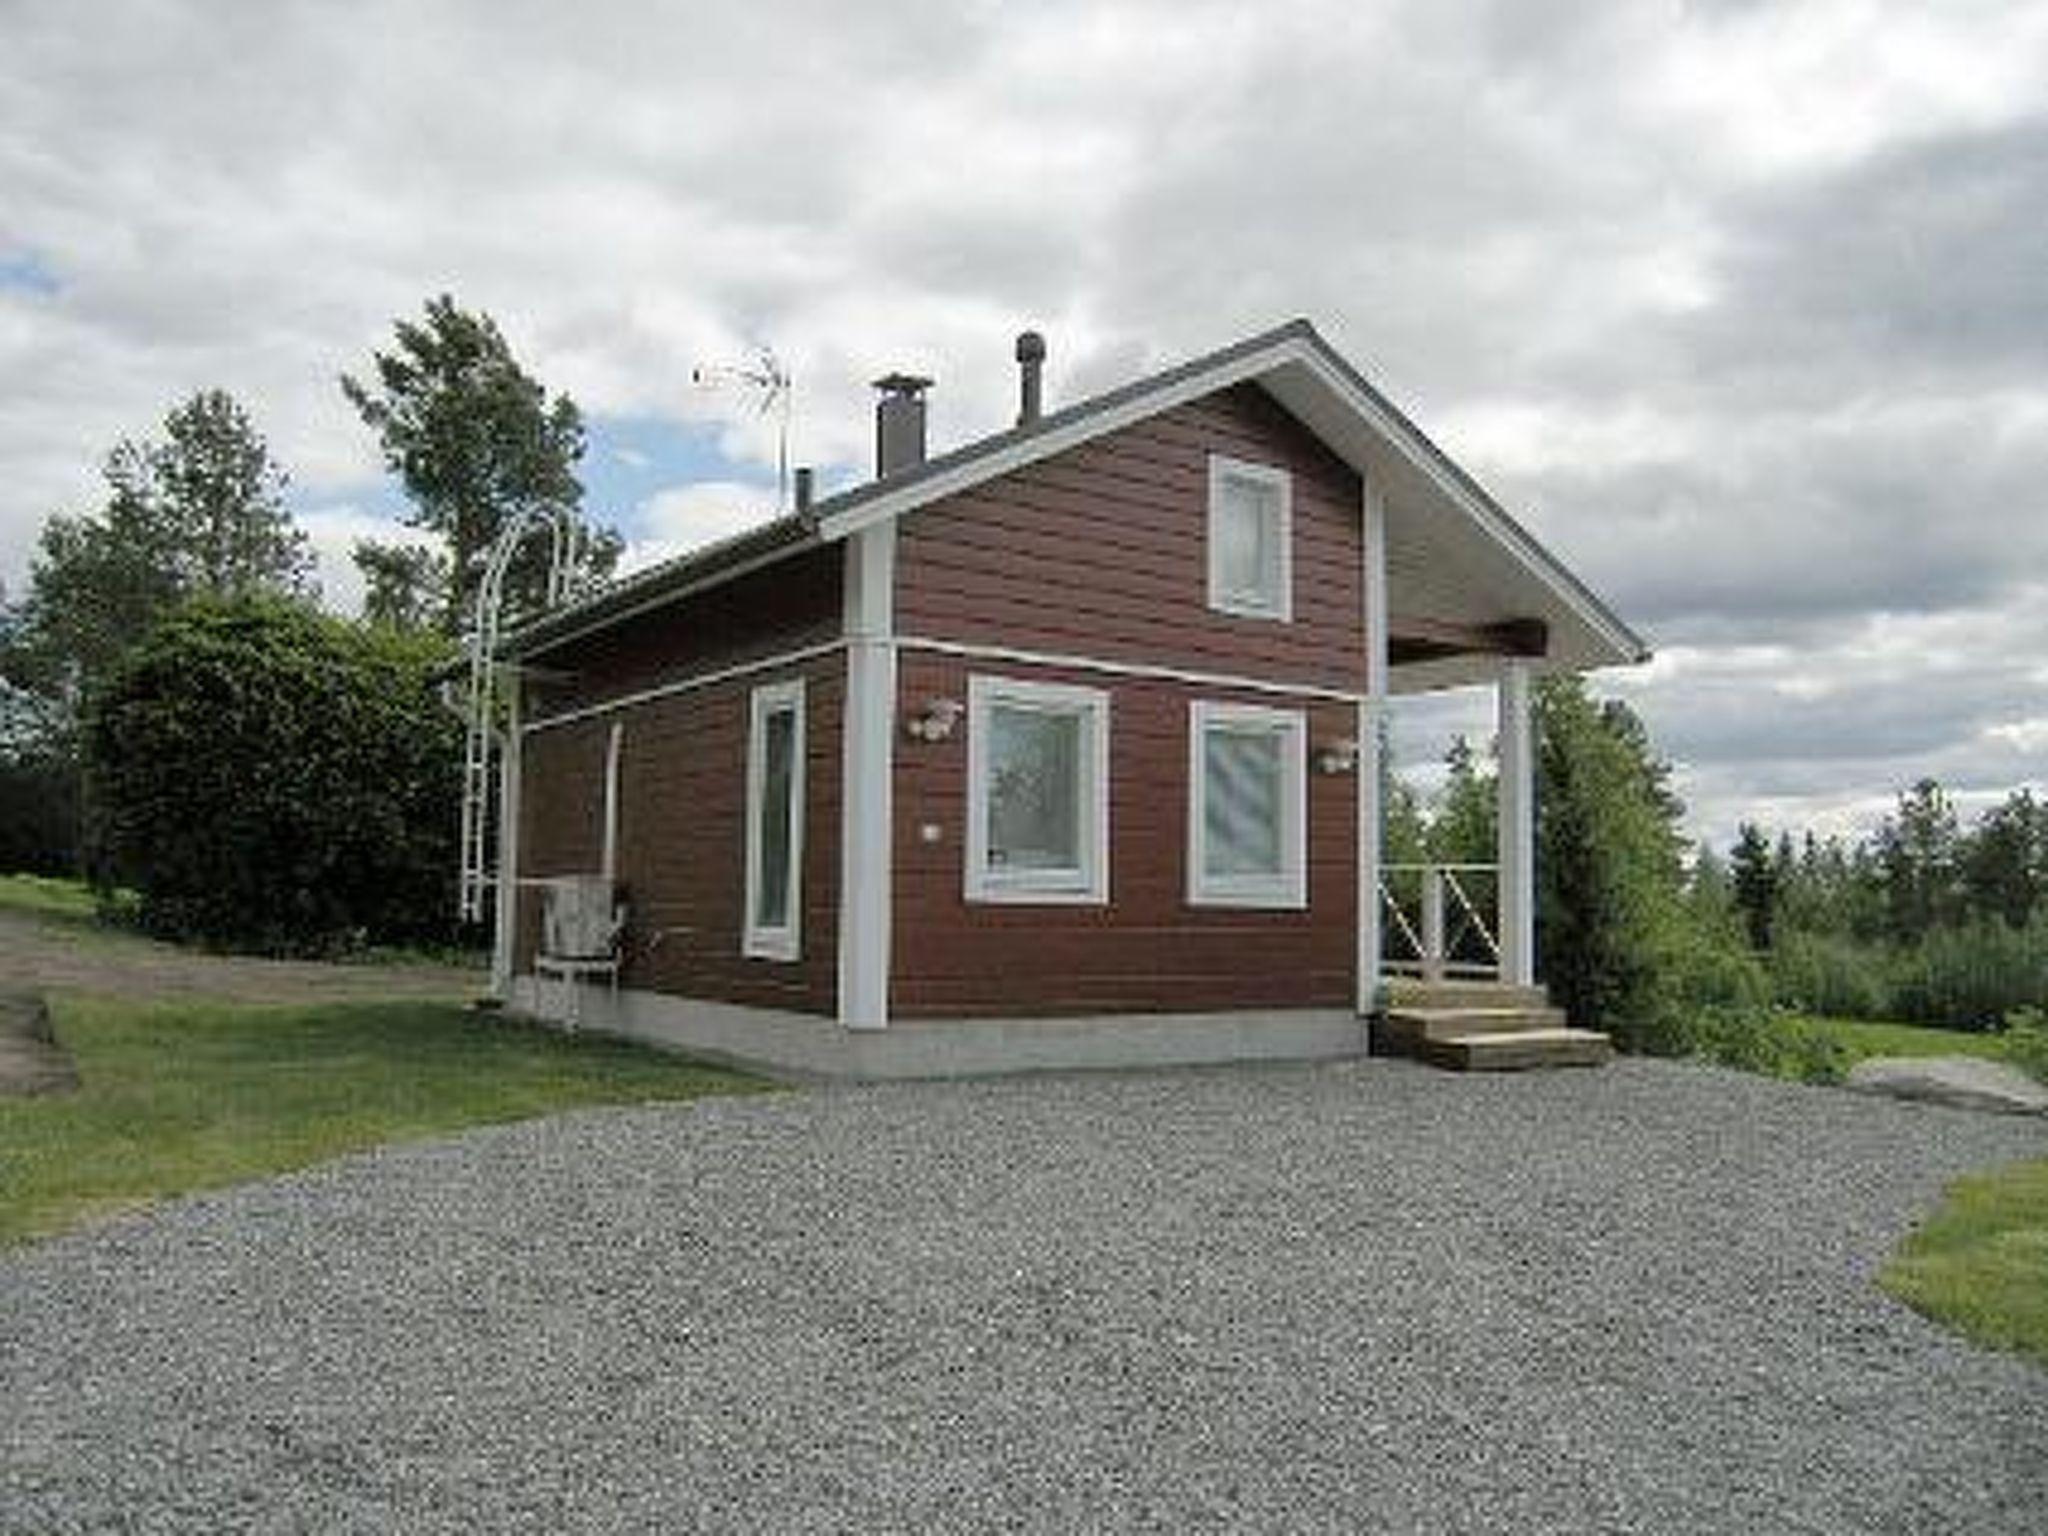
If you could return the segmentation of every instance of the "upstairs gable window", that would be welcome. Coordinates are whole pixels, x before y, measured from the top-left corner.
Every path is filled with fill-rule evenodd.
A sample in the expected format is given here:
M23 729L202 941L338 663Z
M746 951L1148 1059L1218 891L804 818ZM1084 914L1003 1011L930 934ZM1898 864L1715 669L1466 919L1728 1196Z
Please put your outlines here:
M1237 616L1291 621L1291 478L1285 470L1214 455L1209 459L1208 542L1208 603L1213 610Z

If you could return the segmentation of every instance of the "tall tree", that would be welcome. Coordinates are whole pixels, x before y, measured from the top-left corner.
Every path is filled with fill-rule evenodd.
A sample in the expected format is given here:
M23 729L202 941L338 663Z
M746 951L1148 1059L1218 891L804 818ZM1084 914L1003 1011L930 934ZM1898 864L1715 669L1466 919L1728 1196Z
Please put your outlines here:
M1875 838L1877 858L1884 877L1888 921L1892 936L1898 942L1915 943L1933 929L1952 921L1958 914L1958 821L1950 800L1935 780L1922 779L1900 797L1897 812L1880 826Z
M1727 866L1715 853L1710 844L1703 840L1698 845L1685 881L1685 904L1692 924L1703 935L1717 943L1746 942L1746 927L1735 897L1732 875Z
M1492 864L1497 858L1497 808L1496 775L1483 770L1469 740L1461 734L1455 737L1446 754L1447 775L1429 831L1429 849L1434 858L1445 862Z
M359 539L352 555L366 582L363 617L367 622L402 629L434 628L441 619L449 582L449 561L435 550L413 545Z
M1744 822L1739 827L1737 840L1731 851L1730 865L1734 899L1743 916L1749 944L1757 952L1771 949L1781 886L1781 868L1768 839L1755 823Z
M167 528L167 551L182 594L230 599L266 593L297 597L313 595L313 557L305 535L294 526L283 500L287 479L244 409L224 390L199 391L165 419L166 441L147 450L148 471L144 493L159 502Z
M551 394L521 366L492 317L463 310L445 293L426 304L424 321L398 320L394 349L374 354L371 378L341 377L342 390L378 438L388 467L399 476L413 505L408 522L439 537L446 547L447 577L438 597L438 622L447 633L458 633L468 624L490 550L508 521L525 512L569 517L584 531L575 576L584 582L610 573L622 546L615 532L582 524L582 487L575 470L585 450L584 420L572 398ZM525 546L508 572L505 593L510 613L534 612L547 600L548 541L538 539ZM357 555L374 592L404 566L389 546L371 546ZM413 568L416 579L432 574Z
M1668 766L1655 757L1640 721L1625 705L1593 701L1577 676L1544 679L1536 691L1538 802L1538 941L1541 968L1554 1000L1581 1023L1611 1030L1631 1046L1657 1046L1668 1011L1668 974L1676 938L1682 929L1682 859L1676 819L1682 808L1668 789Z
M1987 811L1965 839L1961 851L1961 872L1965 899L1973 915L2001 919L2012 928L2024 928L2048 893L2048 805L2037 803L2028 789L2014 790L2002 804Z
M1808 830L1794 860L1780 874L1777 929L1870 942L1880 941L1886 930L1883 879L1867 843L1860 840L1851 845L1834 835L1822 841Z
M244 410L223 391L199 391L165 417L163 441L122 440L102 468L109 498L98 514L53 516L45 526L32 565L29 591L0 646L0 672L9 682L53 702L64 721L74 718L77 702L169 607L187 598L268 595L299 599L312 596L313 555L282 502L286 478Z

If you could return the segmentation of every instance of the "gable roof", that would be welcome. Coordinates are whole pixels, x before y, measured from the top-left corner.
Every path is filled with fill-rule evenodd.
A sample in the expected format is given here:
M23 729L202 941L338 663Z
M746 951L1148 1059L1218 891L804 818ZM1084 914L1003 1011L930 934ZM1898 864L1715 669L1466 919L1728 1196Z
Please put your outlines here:
M1385 488L1390 526L1401 516L1413 537L1465 556L1474 574L1502 593L1503 619L1524 617L1532 607L1552 626L1554 660L1575 669L1638 662L1650 655L1646 643L1322 338L1308 320L1298 319L928 460L913 468L819 501L808 513L783 516L736 536L645 570L569 607L546 613L506 639L500 651L507 656L533 655L617 622L970 488L1220 389L1251 381L1266 389L1335 453ZM1390 572L1389 603L1398 612L1400 595Z

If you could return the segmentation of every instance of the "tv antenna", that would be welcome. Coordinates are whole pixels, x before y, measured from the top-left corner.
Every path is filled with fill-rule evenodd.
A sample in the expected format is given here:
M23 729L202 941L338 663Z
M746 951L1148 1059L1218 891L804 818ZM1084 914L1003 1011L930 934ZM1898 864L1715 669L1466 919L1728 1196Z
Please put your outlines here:
M755 417L763 417L774 411L777 419L778 454L777 513L787 511L789 491L789 443L793 378L771 349L761 345L750 365L708 364L692 368L692 382L702 388L735 387L752 391L756 397Z

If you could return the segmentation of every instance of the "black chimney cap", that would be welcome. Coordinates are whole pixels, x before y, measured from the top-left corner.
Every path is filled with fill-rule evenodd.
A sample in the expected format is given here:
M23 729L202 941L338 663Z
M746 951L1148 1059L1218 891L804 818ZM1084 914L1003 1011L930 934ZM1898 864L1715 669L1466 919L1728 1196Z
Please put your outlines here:
M897 372L893 372L871 382L873 387L891 395L917 396L932 385L933 379Z
M1043 335L1034 330L1026 330L1017 336L1015 346L1015 359L1021 363L1042 363L1047 355L1047 347Z

